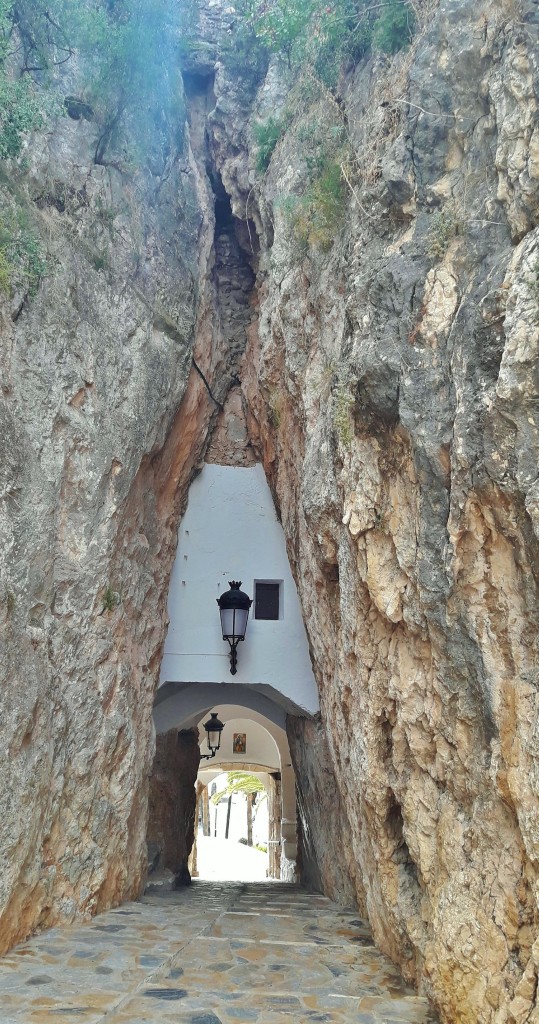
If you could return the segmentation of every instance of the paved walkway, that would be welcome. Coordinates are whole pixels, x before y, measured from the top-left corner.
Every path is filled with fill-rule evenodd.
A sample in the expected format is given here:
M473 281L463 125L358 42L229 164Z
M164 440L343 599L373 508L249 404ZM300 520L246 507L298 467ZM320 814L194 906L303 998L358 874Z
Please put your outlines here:
M323 1022L342 1024L425 1024L432 1021L425 1002L404 985L393 965L372 946L369 931L361 920L325 899L279 883L214 883L199 881L180 893L148 894L142 901L105 913L87 925L51 930L18 947L0 961L0 1018L1 1024L158 1024L312 1024Z

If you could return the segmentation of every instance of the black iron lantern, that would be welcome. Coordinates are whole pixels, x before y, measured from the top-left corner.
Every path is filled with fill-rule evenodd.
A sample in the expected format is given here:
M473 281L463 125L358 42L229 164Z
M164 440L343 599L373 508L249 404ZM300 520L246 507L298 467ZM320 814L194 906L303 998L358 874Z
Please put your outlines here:
M210 759L215 757L216 753L220 746L221 734L224 728L224 724L218 719L218 713L212 712L209 720L203 725L206 732L207 745L210 753L206 755L201 755L201 759Z
M245 639L249 611L252 601L247 594L240 590L241 581L229 581L230 590L221 595L217 600L219 606L223 639L230 644L230 654L231 674L237 674L237 644Z

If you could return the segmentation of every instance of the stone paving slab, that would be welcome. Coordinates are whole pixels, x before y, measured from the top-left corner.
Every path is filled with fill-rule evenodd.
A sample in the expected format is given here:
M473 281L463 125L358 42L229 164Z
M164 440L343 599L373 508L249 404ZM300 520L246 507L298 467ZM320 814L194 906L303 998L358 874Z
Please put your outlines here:
M368 927L355 913L345 911L323 897L309 895L292 886L276 883L212 883L196 881L191 888L176 893L156 890L140 901L101 915L87 925L52 929L18 947L0 961L0 1024L156 1024L354 1024L430 1024L435 1021L426 1002L405 985L394 965L374 947Z

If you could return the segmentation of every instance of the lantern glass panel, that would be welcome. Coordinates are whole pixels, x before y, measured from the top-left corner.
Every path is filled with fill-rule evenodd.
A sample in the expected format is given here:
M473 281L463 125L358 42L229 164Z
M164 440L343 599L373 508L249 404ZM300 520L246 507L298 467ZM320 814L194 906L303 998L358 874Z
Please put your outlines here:
M234 608L236 609L220 609L222 634L224 639L230 638L231 640L244 638L247 626L247 622L249 613L249 609Z
M224 640L228 637L232 638L234 635L234 618L236 611L235 609L221 609L220 611L222 632Z
M249 609L236 609L235 624L235 636L237 637L244 638L246 632Z
M221 730L210 730L207 734L207 740L208 746L210 750L215 750L219 749L220 745Z

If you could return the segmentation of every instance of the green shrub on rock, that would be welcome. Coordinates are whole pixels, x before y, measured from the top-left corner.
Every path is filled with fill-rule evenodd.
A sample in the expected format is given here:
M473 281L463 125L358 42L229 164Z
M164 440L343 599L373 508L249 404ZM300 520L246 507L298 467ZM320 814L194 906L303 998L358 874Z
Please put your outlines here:
M304 194L291 209L290 220L294 234L301 245L325 252L329 251L333 245L337 231L342 221L345 209L346 187L342 177L341 166L337 160L328 160Z
M410 5L399 0L391 0L374 23L372 29L372 42L373 48L388 54L396 53L410 42L415 26L415 14Z
M257 148L256 165L258 171L263 172L268 168L273 152L278 142L290 123L291 117L286 113L278 118L271 117L263 122L258 122L253 125L253 134Z
M415 14L410 0L389 0L383 4L373 4L368 0L332 0L328 3L321 0L236 0L235 7L239 16L235 31L239 41L248 32L255 45L268 54L281 54L291 67L308 65L324 85L334 89L342 62L358 59L371 47L392 55L410 42L415 25Z
M22 287L29 295L34 295L47 266L44 252L41 243L34 233L23 209L16 210L8 209L4 213L0 223L0 290L9 294L13 287Z
M133 115L129 133L140 136L141 149L150 130L155 130L155 119L167 109L173 111L179 94L174 70L178 28L191 13L189 4L176 8L166 0L89 0L83 3L75 0L0 0L0 160L18 156L25 135L41 126L47 109L47 77L79 55L86 64L87 73L82 96L76 97L77 111L73 107L73 97L67 97L66 112L77 119L81 116L94 118L101 130L96 152L96 162L103 162L105 151L118 134L124 115Z
M0 71L0 159L7 159L17 157L20 153L25 135L41 126L43 119L43 114L41 105L29 79L13 80Z

